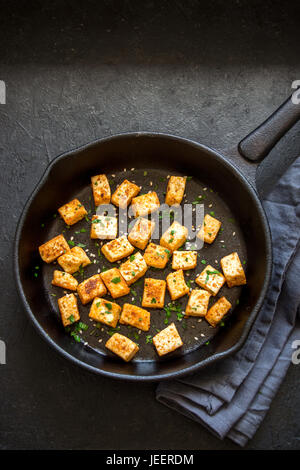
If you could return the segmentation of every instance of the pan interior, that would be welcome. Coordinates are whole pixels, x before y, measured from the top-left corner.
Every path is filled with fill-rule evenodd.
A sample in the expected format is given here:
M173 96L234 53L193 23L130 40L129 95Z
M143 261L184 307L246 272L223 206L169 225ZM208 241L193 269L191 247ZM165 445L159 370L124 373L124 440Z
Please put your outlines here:
M130 135L99 142L66 155L56 161L35 194L23 217L23 224L20 232L18 258L22 288L28 309L32 312L35 323L53 345L57 345L60 351L93 370L119 377L168 377L181 373L217 352L222 353L233 347L240 337L251 310L257 301L265 276L265 240L263 226L255 211L255 206L249 194L235 173L214 156L213 152L180 139L173 139L166 136L134 136ZM57 208L76 197L87 208L90 218L95 212L90 183L91 176L105 172L112 183L112 190L126 178L143 187L141 193L152 190L156 191L162 204L164 200L169 175L188 175L185 200L190 203L196 200L198 196L204 196L205 213L211 213L222 222L222 230L213 244L204 246L198 253L197 269L184 272L191 287L197 287L193 281L205 266L204 261L220 270L220 258L236 250L245 266L248 282L247 286L230 289L225 285L216 297L211 297L209 307L223 294L232 304L233 308L223 327L211 328L206 321L191 317L183 320L178 313L184 311L187 301L187 296L176 301L176 312L172 311L168 323L175 322L184 343L183 347L163 358L158 358L153 346L147 338L167 326L166 310L151 309L151 327L147 333L122 325L118 331L139 343L140 350L132 362L125 364L105 349L105 343L110 336L112 330L104 325L98 329L88 316L90 305L84 306L78 301L82 321L88 325L88 329L80 334L84 344L77 344L62 328L56 300L65 293L62 289L51 285L53 271L60 266L42 263L37 250L38 246L58 234L63 232L65 239L85 244L89 254L94 254L93 261L77 278L79 282L112 265L102 256L98 257L98 248L89 236L90 224L85 219L68 228L57 214ZM126 302L141 305L140 299L143 289L143 279L132 285L130 295L115 300L121 305ZM171 269L170 261L165 270L149 268L145 276L164 280ZM165 306L172 302L167 292ZM262 264L258 265L255 253L260 257ZM185 248L194 248L188 242Z
M185 201L192 203L196 201L198 196L202 195L205 213L213 213L216 218L222 222L222 229L214 243L210 245L204 244L203 248L198 251L198 259L197 268L185 272L185 279L191 287L199 287L194 282L196 277L205 267L204 262L220 270L220 258L236 250L244 262L247 258L246 249L241 230L229 208L218 193L216 188L209 187L195 176L187 181ZM172 322L174 322L184 343L183 347L161 360L170 360L175 356L181 356L206 344L217 333L219 328L213 328L204 320L196 317L182 318L188 299L187 295L172 303L168 291L165 300L166 306L173 305L176 311L172 310L169 318L165 309L151 309L151 325L150 330L146 332L120 324L117 331L138 343L140 349L134 361L157 361L158 357L149 339ZM76 277L79 283L100 271L112 268L112 264L106 260L99 250L102 243L90 239L90 223L85 219L68 228L62 219L57 216L47 223L45 227L49 239L61 233L72 244L83 243L93 263L83 270ZM125 179L132 181L142 187L141 194L152 190L156 191L161 202L164 202L166 189L169 175L180 175L170 167L168 171L148 168L135 170L128 169L108 174L113 190ZM83 341L93 348L95 352L106 356L111 354L105 347L105 343L114 330L104 325L100 325L88 318L90 304L83 305L78 301L81 320L88 325L88 329L80 334ZM56 300L64 294L63 289L51 285L54 269L60 269L59 265L47 265L43 263L38 263L43 281L43 293L51 311L60 326L60 317ZM145 277L160 279L165 279L172 270L170 260L166 268L162 270L149 267L148 271L142 279L131 285L131 293L116 300L117 304L131 303L140 306ZM95 210L89 178L86 186L79 191L72 194L72 198L78 198L91 215L95 214ZM240 288L229 289L225 285L216 297L211 297L209 307L223 295L235 306L240 294ZM194 248L195 243L192 239L184 245L189 249ZM159 239L151 239L155 243L159 243ZM113 264L117 267L121 261ZM110 296L105 297L111 300Z

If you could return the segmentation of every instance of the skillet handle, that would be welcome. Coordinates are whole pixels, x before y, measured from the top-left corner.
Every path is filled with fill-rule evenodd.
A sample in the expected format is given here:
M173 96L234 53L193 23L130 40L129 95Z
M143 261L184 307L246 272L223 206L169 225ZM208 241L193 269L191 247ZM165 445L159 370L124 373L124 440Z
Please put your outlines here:
M239 153L245 158L253 162L257 162L265 158L275 145L281 138L300 118L300 103L297 104L300 98L296 98L296 92L293 93L278 109L259 126L242 140L238 145Z

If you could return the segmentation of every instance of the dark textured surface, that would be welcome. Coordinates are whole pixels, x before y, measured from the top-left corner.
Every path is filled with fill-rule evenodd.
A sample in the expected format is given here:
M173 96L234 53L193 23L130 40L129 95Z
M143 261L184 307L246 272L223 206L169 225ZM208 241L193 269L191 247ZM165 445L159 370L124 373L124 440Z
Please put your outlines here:
M237 447L229 442L220 442L200 426L165 408L154 400L154 385L131 385L93 376L71 365L57 355L41 340L28 322L16 292L11 267L13 233L22 207L50 160L59 153L98 137L120 132L141 130L169 132L200 141L234 156L236 143L289 95L292 81L300 78L299 53L299 6L293 2L208 2L134 2L126 1L85 2L84 9L75 2L23 2L1 2L0 33L1 40L0 79L5 80L7 88L7 105L0 105L1 205L1 285L3 289L0 323L0 337L7 343L7 364L0 366L2 397L0 408L0 448L169 448L232 449ZM300 436L299 395L297 391L298 367L292 365L263 425L247 448L299 448ZM275 181L269 163L275 164L275 174L280 174L284 166L298 156L300 146L299 125L296 125L259 168L259 183L265 192Z

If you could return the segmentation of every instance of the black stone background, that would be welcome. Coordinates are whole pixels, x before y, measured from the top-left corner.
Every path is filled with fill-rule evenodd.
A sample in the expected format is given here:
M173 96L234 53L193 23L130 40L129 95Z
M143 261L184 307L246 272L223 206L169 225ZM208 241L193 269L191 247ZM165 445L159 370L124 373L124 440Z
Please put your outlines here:
M92 375L66 362L44 343L29 323L16 291L12 269L12 251L15 228L24 204L48 164L57 154L94 139L120 132L143 130L168 132L196 140L223 151L231 148L289 95L292 81L300 78L299 43L299 2L263 1L125 1L23 1L0 1L0 79L6 81L8 103L0 105L1 205L1 299L0 336L7 344L7 364L0 366L1 388L0 413L0 448L5 449L114 449L237 449L230 441L220 441L199 425L159 404L154 397L155 385L122 383ZM299 366L291 366L263 424L247 449L295 449L300 447L300 400L297 384ZM279 174L287 164L300 154L300 126L296 125L259 168L261 187L266 191L274 184L274 175Z

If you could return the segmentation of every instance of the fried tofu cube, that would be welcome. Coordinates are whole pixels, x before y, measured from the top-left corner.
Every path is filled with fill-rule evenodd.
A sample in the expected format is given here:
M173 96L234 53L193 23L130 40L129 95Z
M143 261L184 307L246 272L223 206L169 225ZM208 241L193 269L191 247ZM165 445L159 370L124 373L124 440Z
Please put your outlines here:
M87 213L86 209L84 207L80 202L78 199L73 199L73 200L59 208L58 211L61 217L62 217L66 224L70 226L73 225L84 218Z
M164 269L166 266L169 259L171 255L171 251L168 249L159 245L153 244L155 243L150 243L147 248L144 254L144 258L148 266L150 266L159 269Z
M94 299L89 312L89 317L96 321L112 327L112 329L116 327L119 320L120 314L122 309L119 305L113 302L110 302L104 299L96 297Z
M142 307L151 308L163 308L164 306L165 295L166 287L166 283L164 280L160 280L151 278L146 278L144 284L144 288L142 302Z
M184 274L182 269L176 271L169 274L166 278L167 286L172 300L175 300L189 293L189 287L185 284Z
M53 238L45 243L39 247L39 252L41 257L46 263L50 263L57 259L60 256L65 253L70 251L70 248L67 242L62 234Z
M159 356L165 355L177 349L183 345L183 343L180 336L174 323L173 323L158 333L153 337L153 343L156 349Z
M130 285L135 282L143 276L147 272L148 267L141 253L137 252L137 253L131 255L128 260L120 265L120 271L127 284Z
M118 187L114 193L113 194L111 200L113 204L123 209L127 209L126 208L131 202L134 197L139 193L141 188L135 184L127 180L124 180Z
M64 289L68 289L74 291L76 291L78 285L78 281L70 274L62 271L56 270L55 270L53 274L52 285L63 288Z
M167 248L172 251L176 251L179 248L186 242L188 234L188 229L184 226L183 226L176 221L173 222L173 223L166 231L162 236L160 240L160 245L161 245Z
M150 192L137 197L136 197L132 199L132 206L131 206L135 217L144 216L153 212L157 210L160 206L159 198L158 197L156 192Z
M203 317L206 315L211 294L207 291L202 289L193 289L190 294L189 300L185 312L186 316L194 316Z
M128 338L118 333L114 333L111 337L106 343L105 346L111 351L127 362L131 360L138 351L139 349L138 345Z
M145 249L151 237L155 227L155 222L144 218L138 218L128 236L128 239L131 244L140 249L143 250Z
M77 300L76 296L72 293L73 294L68 294L58 299L58 304L60 312L63 325L65 327L72 324L80 319L80 317L78 309Z
M172 176L169 179L167 189L165 201L165 203L169 205L170 206L174 205L179 206L182 201L184 195L186 182L186 177Z
M77 271L78 271L80 267L84 267L92 263L83 249L81 247L75 246L68 252L58 258L57 260L60 265L65 272L72 274Z
M216 238L221 226L221 222L208 214L206 214L204 218L203 223L197 235L197 237L204 241L205 243L212 244L215 239Z
M118 268L112 268L112 269L105 271L100 274L102 279L108 290L113 298L117 298L129 294L130 290L130 289L127 284L120 272Z
M132 254L134 250L134 248L128 240L126 234L120 237L107 243L102 246L101 250L105 257L112 263L117 261Z
M246 277L240 260L237 252L235 252L222 258L220 262L222 267L223 272L228 286L229 287L237 286L246 284Z
M132 304L125 303L123 307L120 319L120 323L125 325L129 325L137 328L144 331L148 331L150 327L150 312L144 309Z
M92 177L91 176L91 181L95 205L96 207L100 205L107 204L109 204L111 199L111 192L109 183L107 178L105 174L100 174L102 175L96 175Z
M223 275L217 270L210 265L209 265L205 267L205 268L199 275L196 279L195 282L201 287L209 292L214 296L216 295L224 284L225 283L225 279Z
M228 312L232 306L230 302L223 296L209 309L205 317L205 318L211 326L216 327L218 324Z
M94 215L92 218L90 235L91 239L100 239L104 240L107 239L111 240L117 238L118 228L118 221L116 217L102 216Z
M92 276L84 281L78 285L77 290L80 299L83 305L84 305L92 301L96 297L100 297L104 296L107 292L107 290L101 278L100 274L95 274L97 275Z
M179 270L177 269L187 270L196 268L197 264L197 252L195 251L175 251L173 252L172 265L172 269Z

